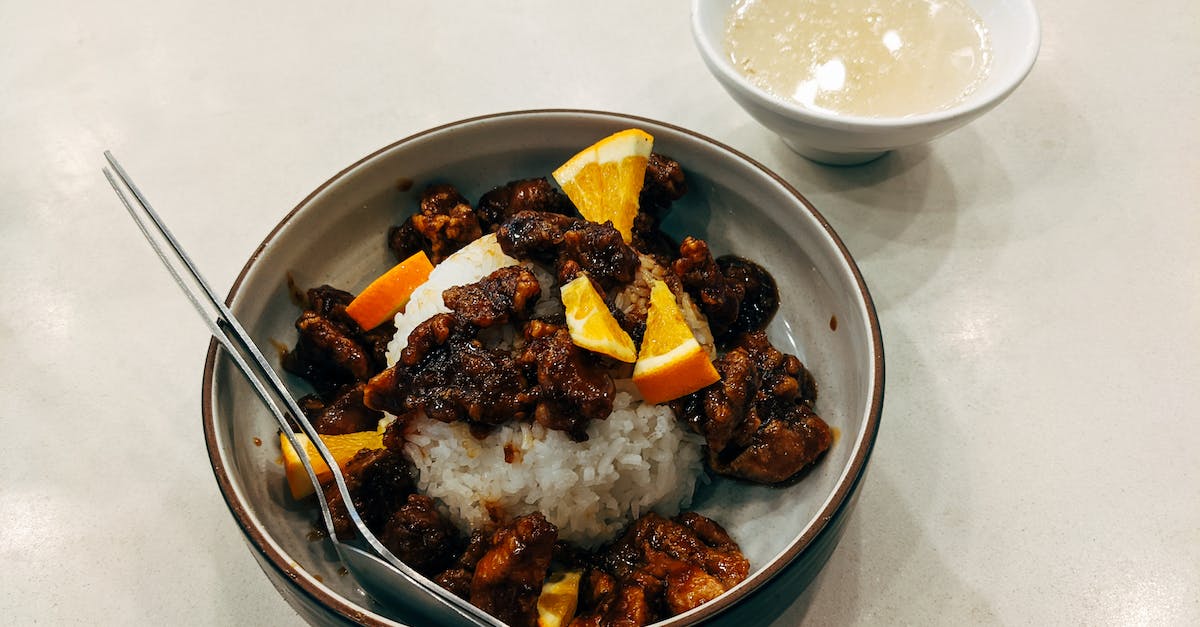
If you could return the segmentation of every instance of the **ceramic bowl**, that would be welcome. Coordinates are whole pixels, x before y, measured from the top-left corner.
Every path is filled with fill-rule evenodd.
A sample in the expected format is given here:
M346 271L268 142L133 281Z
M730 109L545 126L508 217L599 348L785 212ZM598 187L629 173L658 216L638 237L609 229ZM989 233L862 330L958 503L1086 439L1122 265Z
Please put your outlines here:
M812 160L833 165L850 165L868 162L893 149L924 143L964 125L995 107L1016 89L1033 67L1040 45L1040 25L1032 0L966 0L984 22L990 34L993 55L991 68L983 83L963 101L945 110L901 117L866 117L836 114L805 107L793 100L772 94L753 84L734 66L725 50L724 37L728 18L735 2L728 0L692 0L691 14L693 38L707 67L736 102L761 124L778 135L793 150Z
M749 485L718 478L699 489L692 508L726 525L753 565L750 577L720 598L661 624L678 626L750 613L758 616L779 606L760 592L778 584L797 590L820 568L834 546L864 472L877 431L883 396L883 352L878 322L868 291L850 254L822 216L791 186L746 156L701 135L652 120L600 112L553 110L506 113L461 121L414 135L377 151L332 177L286 215L250 258L228 295L232 309L261 348L294 344L297 309L289 296L289 276L300 288L327 283L355 292L394 263L385 243L387 230L413 212L422 189L431 182L451 182L470 200L505 181L546 175L583 147L617 130L638 126L655 137L654 149L682 162L691 189L664 224L668 232L706 237L716 254L736 252L763 264L779 282L782 306L768 331L778 347L798 355L815 374L821 388L816 410L841 434L830 451L799 483L784 489ZM262 568L292 605L313 623L405 624L417 620L400 608L383 607L367 597L343 571L327 543L312 538L316 513L313 505L293 503L286 489L275 422L214 342L208 354L203 383L203 420L210 458L221 492ZM305 391L300 380L289 380L298 394Z

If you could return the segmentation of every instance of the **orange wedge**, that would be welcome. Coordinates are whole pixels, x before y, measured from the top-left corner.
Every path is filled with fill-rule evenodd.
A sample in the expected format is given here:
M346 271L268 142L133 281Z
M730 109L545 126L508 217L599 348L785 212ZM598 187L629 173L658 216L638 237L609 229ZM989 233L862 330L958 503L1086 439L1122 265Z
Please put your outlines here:
M578 571L570 571L552 574L546 581L538 598L536 607L538 612L537 627L562 627L571 623L577 609L580 583L582 573Z
M434 266L422 250L404 260L369 284L346 308L347 314L352 318L365 330L370 330L390 319L403 309L415 289L426 282Z
M626 244L631 241L633 221L638 211L638 198L644 182L645 172L653 143L653 137L638 129L629 129L612 135L583 150L553 172L553 176L586 220L601 223L611 220L612 224L622 235Z
M561 288L561 296L565 310L567 326L573 343L583 348L606 355L625 362L632 363L637 359L636 348L631 338L619 325L586 275L581 274Z
M383 447L382 434L379 430L338 435L322 435L321 439L341 468L362 449L377 449ZM293 498L298 500L314 492L312 484L295 449L292 447L285 434L280 433L280 438L286 477ZM303 445L305 454L308 458L321 484L332 479L332 472L320 457L311 441L303 434L295 434Z
M645 333L633 374L633 381L647 403L658 404L689 394L718 381L720 377L704 349L696 339L687 324L673 294L664 282L655 280L652 285Z

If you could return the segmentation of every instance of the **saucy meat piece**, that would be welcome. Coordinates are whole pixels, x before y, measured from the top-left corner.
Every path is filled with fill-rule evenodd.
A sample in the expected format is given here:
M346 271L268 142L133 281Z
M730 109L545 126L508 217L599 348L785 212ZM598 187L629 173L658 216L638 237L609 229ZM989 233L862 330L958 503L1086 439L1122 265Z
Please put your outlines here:
M702 240L688 236L679 247L679 257L672 265L673 272L680 278L685 289L696 301L698 305L707 318L715 337L720 337L738 317L738 311L743 295L740 285L728 281L713 258L706 243Z
M534 415L537 422L548 428L564 431L575 441L587 440L586 427L590 420L607 418L612 411L616 388L613 379L595 364L592 356L572 343L569 331L564 327L535 320L528 323L525 328L526 347L518 359L519 363L535 370L537 400Z
M687 185L685 175L679 162L667 156L657 153L651 153L648 161L642 189L639 196L639 209L657 219L662 218L669 209L672 203L687 193Z
M725 255L716 259L716 264L728 282L736 286L734 289L742 293L736 319L730 324L726 337L734 336L750 332L764 330L776 313L779 303L778 289L772 276L761 266L749 260L731 255Z
M384 449L365 449L356 454L343 468L343 475L354 505L361 519L372 532L378 533L393 513L401 507L414 489L410 468L404 457L395 451ZM341 540L356 536L355 529L336 483L331 480L323 486L325 497L330 506L335 532Z
M476 283L448 288L443 293L443 302L451 310L461 315L477 327L484 328L509 322L510 318L520 320L527 319L531 310L541 295L541 287L535 275L525 267L517 265L498 269Z
M331 401L342 386L358 381L365 381L385 366L386 344L395 327L389 323L371 331L365 331L345 313L345 308L353 299L353 295L326 285L308 290L305 297L307 305L295 324L299 336L296 346L281 358L284 369L303 378L316 388L323 401Z
M364 383L359 382L340 389L331 403L320 402L319 410L315 411L316 405L310 401L301 406L312 423L317 432L326 435L335 435L374 430L383 416L382 412L370 409L363 402Z
M592 280L604 289L631 282L639 265L638 254L622 240L620 233L610 223L598 224L554 213L523 211L514 215L497 230L497 240L505 254L520 259L530 259L555 266L559 283L569 282L581 271L586 272Z
M463 599L469 599L472 579L477 564L491 546L491 534L478 530L472 533L465 549L457 558L451 566L434 577L433 581L450 592Z
M429 255L430 251L427 243L413 225L413 217L411 216L401 224L390 228L387 235L388 246L398 262L403 261L423 250Z
M565 194L543 177L539 178L516 180L491 190L483 195L478 202L476 213L484 231L495 232L501 225L515 214L524 211L546 212L569 215L573 212L573 206Z
M419 212L412 217L412 227L429 243L432 263L437 264L453 253L483 235L478 218L466 199L451 185L442 184L428 187L423 193L420 201Z
M624 534L601 552L599 558L605 571L614 577L607 581L602 574L589 573L587 592L577 625L642 624L684 612L713 599L746 578L749 572L749 563L742 554L739 547L717 523L696 513L684 513L674 519L667 519L655 513L649 513L636 520Z
M458 531L451 522L439 513L432 498L418 493L408 494L406 502L388 518L378 539L397 557L422 574L430 575L444 571L457 557L461 549L462 539Z
M557 536L557 528L546 520L540 512L534 512L498 529L492 536L491 546L476 564L471 582L469 600L474 605L514 627L535 626L537 622L536 603L548 571Z
M705 438L709 465L717 473L760 483L772 484L787 481L813 462L832 445L832 430L811 410L816 398L815 381L797 358L782 352L771 345L763 331L741 335L737 345L714 363L722 380L670 403L677 417Z
M410 335L408 345L402 352L398 363L370 380L364 392L364 402L368 407L405 417L421 410L431 418L445 422L464 421L474 424L497 425L510 420L521 420L527 416L533 399L528 391L529 385L511 354L507 351L488 349L474 337L478 329L456 313L436 315L417 326Z

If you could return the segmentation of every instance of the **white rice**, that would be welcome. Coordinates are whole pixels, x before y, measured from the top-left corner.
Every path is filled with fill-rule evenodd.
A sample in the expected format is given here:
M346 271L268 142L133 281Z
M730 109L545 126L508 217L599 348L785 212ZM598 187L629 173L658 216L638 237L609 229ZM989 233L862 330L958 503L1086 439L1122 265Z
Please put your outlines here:
M590 548L612 539L630 521L651 510L670 517L690 505L696 479L702 475L701 449L704 439L679 425L669 407L647 405L628 381L619 381L613 412L607 419L590 421L585 442L573 442L562 432L525 422L505 424L481 441L472 436L466 423L445 424L422 416L412 421L406 430L405 452L418 472L418 487L423 493L438 500L444 512L462 529L486 528L494 522L493 515L505 519L538 511L559 528L559 537ZM448 312L440 294L449 287L474 283L497 269L519 262L503 253L491 234L465 247L436 266L426 283L415 291L405 311L396 316L397 333L388 348L388 365L396 363L414 326L438 313ZM563 307L551 275L537 265L525 264L536 274L544 289L535 314Z
M479 529L491 525L493 513L505 519L538 511L559 528L559 537L591 549L614 538L631 520L651 510L670 517L690 505L696 479L701 473L701 437L681 428L667 405L650 406L626 392L617 392L613 412L607 419L590 422L587 442L572 442L563 432L547 429L535 423L508 423L482 440L475 439L465 422L447 424L424 417L410 424L404 450L418 471L418 489L441 502L450 518L462 528ZM511 462L505 462L507 445Z

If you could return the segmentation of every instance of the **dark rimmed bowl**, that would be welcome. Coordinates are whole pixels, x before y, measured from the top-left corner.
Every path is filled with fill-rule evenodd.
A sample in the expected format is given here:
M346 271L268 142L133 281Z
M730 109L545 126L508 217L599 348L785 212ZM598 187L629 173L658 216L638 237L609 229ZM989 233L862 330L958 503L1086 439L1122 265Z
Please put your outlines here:
M719 478L699 488L692 508L722 523L742 546L753 567L750 577L718 599L658 625L677 627L705 621L733 624L779 612L778 591L798 593L825 563L852 508L877 432L883 402L884 359L878 320L868 290L849 252L821 215L790 185L750 158L700 134L657 121L612 113L571 110L542 110L505 113L463 120L413 135L367 156L330 179L285 216L249 259L227 296L231 307L261 348L294 344L297 309L289 295L288 277L302 288L327 283L355 292L395 262L386 247L386 231L413 211L422 188L433 182L452 182L467 198L475 199L494 186L519 178L544 176L584 146L618 130L637 126L655 137L655 150L680 160L689 178L689 193L674 208L664 227L674 235L694 234L708 240L715 254L736 253L762 263L777 279L783 303L768 332L778 347L798 355L815 375L821 389L816 409L840 434L830 452L798 483L786 488L754 486ZM275 422L215 343L210 346L204 373L202 401L205 436L214 473L224 498L264 571L292 606L312 623L413 624L403 609L376 604L342 571L329 544L313 538L314 507L292 502L286 490Z

